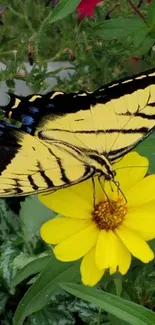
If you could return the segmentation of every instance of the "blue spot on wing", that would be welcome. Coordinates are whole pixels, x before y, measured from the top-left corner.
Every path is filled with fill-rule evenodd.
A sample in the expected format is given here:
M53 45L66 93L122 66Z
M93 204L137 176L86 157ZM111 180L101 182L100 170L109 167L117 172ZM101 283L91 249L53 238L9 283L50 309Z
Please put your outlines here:
M33 117L29 115L22 115L22 123L25 125L32 125L35 121Z
M30 134L31 134L32 130L32 128L28 127L27 126L25 130L24 128L24 131Z
M34 114L39 112L39 108L34 106L30 107L29 108L30 113L33 113Z

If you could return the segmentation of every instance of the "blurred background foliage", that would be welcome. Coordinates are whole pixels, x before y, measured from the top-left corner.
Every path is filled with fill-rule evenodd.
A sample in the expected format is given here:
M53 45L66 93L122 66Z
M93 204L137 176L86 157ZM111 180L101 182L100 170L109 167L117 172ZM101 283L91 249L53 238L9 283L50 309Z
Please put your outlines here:
M136 14L129 1L125 0L119 1L104 0L99 3L95 10L94 20L87 17L80 21L78 21L76 12L69 16L52 24L50 18L54 1L38 0L33 1L29 0L12 0L4 1L0 0L0 14L1 18L0 33L0 61L7 66L4 70L0 72L0 80L6 81L10 89L13 90L13 78L22 79L27 83L32 86L34 91L46 90L47 86L45 80L47 76L53 75L53 73L48 71L48 62L57 61L67 61L71 62L75 73L71 82L58 80L58 87L65 91L72 91L84 89L88 90L93 90L108 81L149 68L154 65L155 59L154 43L155 27L154 18L148 18L148 10L153 11L148 8L152 6L153 2L148 5L147 0L141 1L134 1L135 6L141 14L143 19ZM148 27L147 19L153 19L152 27ZM31 69L26 69L24 62L29 61Z
M151 68L155 66L155 0L150 1L104 0L100 2L96 8L93 20L86 16L82 21L78 20L76 10L71 14L52 23L55 1L32 0L0 0L0 60L1 64L0 77L1 85L5 83L9 91L15 92L15 81L21 80L30 87L30 92L46 92L54 87L49 81L48 77L54 77L57 83L56 88L67 92L81 90L91 91L107 82ZM39 231L41 224L55 215L38 201L37 197L33 196L29 198L0 200L0 321L2 325L11 325L14 313L19 303L30 286L38 281L38 273L46 268L47 263L51 261L52 257L51 249L40 240ZM15 325L19 325L24 321L24 325L56 325L87 324L127 325L127 322L118 320L115 316L100 310L94 305L73 297L63 291L59 292L46 299L45 294L42 298L44 307L31 315L33 307L23 319L22 303L20 303L16 316ZM132 267L126 276L122 278L119 274L110 277L106 274L98 285L105 290L154 310L155 306L155 280L154 261L145 266L134 260ZM150 158L150 172L155 172L154 159L154 135L138 147L138 151ZM58 61L63 62L53 71L49 70L49 65ZM66 78L61 78L59 72L70 71ZM34 291L28 291L27 297L31 301ZM151 244L155 252L155 244L153 240Z

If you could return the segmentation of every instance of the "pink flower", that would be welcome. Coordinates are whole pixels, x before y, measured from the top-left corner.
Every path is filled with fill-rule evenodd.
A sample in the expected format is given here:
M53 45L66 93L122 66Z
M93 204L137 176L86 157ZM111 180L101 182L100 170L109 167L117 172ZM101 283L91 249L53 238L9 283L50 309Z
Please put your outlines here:
M94 15L94 10L96 6L100 1L101 3L101 0L81 0L81 1L77 8L78 14L78 19L81 20L86 16L90 16L92 19Z

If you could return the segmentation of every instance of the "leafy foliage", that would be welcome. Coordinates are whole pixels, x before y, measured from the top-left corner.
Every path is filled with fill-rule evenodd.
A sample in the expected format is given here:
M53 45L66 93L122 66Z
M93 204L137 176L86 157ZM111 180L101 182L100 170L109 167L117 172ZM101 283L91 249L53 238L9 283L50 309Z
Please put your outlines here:
M123 75L144 69L153 65L155 60L154 51L151 50L154 43L154 23L153 25L154 10L153 1L149 6L145 3L139 10L145 19L138 17L130 7L127 1L123 0L121 4L117 0L114 7L111 0L107 4L101 1L95 11L95 15L94 19L86 18L78 23L75 9L79 1L61 0L61 3L52 10L51 0L47 6L45 1L38 0L34 1L9 0L5 2L7 9L3 11L2 20L3 25L0 26L0 59L7 67L0 71L0 79L6 81L9 88L13 90L15 86L13 80L14 78L25 81L32 86L34 91L43 91L47 89L47 78L51 77L56 74L48 71L48 62L56 60L62 61L67 60L72 62L75 74L71 83L58 79L58 87L63 90L74 91L82 88L91 90L96 88L107 81L111 80ZM136 55L142 58L145 54L145 59L136 68L130 58ZM25 66L24 62L30 59L30 67ZM12 28L15 20L17 28ZM0 0L0 6L5 3Z

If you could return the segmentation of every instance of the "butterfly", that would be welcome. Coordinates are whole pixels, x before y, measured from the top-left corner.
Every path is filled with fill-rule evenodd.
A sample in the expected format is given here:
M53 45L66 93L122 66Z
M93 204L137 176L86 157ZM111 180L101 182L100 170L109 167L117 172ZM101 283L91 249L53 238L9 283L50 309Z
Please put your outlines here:
M103 176L107 180L115 180L115 172L113 169L113 163L119 158L123 156L130 151L150 134L154 131L155 125L155 68L136 76L109 83L91 93L87 92L68 93L53 91L45 95L40 95L36 94L25 97L18 96L9 93L10 100L8 105L2 108L5 112L6 117L20 122L20 127L17 127L10 122L0 121L0 196L3 197L25 195L49 191L54 191L78 183L96 175Z

